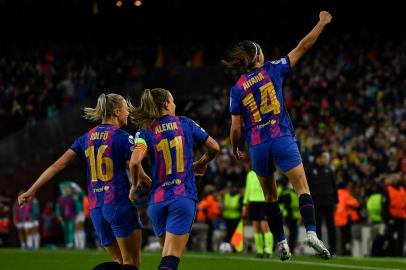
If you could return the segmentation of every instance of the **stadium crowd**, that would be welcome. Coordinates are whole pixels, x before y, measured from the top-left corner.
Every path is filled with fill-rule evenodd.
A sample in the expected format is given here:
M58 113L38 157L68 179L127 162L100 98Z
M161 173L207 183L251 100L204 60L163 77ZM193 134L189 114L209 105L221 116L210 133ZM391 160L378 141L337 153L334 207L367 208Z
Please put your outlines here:
M338 206L344 205L345 222L341 223L336 210L335 222L337 227L360 223L373 223L386 224L386 230L392 233L386 239L393 239L394 232L390 230L395 227L397 243L404 241L406 208L400 216L394 216L388 201L394 200L390 187L405 188L406 184L406 41L382 41L382 36L371 36L364 33L359 37L344 35L324 41L298 64L289 76L284 85L285 104L288 109L293 122L306 168L314 166L318 152L328 153L329 159L328 166L332 169L338 190L347 190L356 203L347 207L338 194ZM11 132L26 124L33 125L38 118L55 116L59 110L91 95L98 89L124 81L134 83L139 82L138 87L143 88L143 78L147 72L140 59L130 59L120 50L102 59L84 57L84 48L73 50L51 46L46 50L29 54L19 52L0 57L0 118L15 125L8 130ZM230 117L228 111L230 85L222 85L212 90L202 102L189 104L185 110L186 114L194 119L222 144L222 150L204 177L198 179L198 189L203 202L210 196L211 203L200 204L197 222L209 223L213 231L221 227L222 210L226 209L225 194L229 193L231 187L238 187L238 192L242 197L249 165L239 163L233 158L229 142ZM373 211L366 205L373 194L382 194L381 218L375 219ZM204 63L203 52L199 49L192 57L182 61L182 66L199 67ZM11 199L1 196L0 218L11 216ZM155 69L163 67L174 59L165 58L162 51L158 50L155 59ZM275 57L283 56L277 47L270 50ZM399 244L397 256L401 256L403 244ZM212 213L204 205L214 206ZM347 254L343 245L342 254ZM175 67L171 64L171 73ZM40 210L47 213L52 210ZM240 209L244 208L241 201ZM226 74L231 77L236 74Z

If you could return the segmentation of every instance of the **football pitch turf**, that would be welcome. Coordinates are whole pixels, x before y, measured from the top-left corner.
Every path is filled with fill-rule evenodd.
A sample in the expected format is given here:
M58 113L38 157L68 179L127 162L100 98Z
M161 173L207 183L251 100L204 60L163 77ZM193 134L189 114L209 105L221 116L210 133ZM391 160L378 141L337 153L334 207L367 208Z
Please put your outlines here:
M226 270L230 269L237 270L258 270L293 269L297 270L338 269L356 269L363 270L396 269L394 270L406 269L406 259L384 258L357 258L339 257L326 261L313 257L296 256L291 260L286 262L282 262L276 257L269 259L257 259L247 254L240 255L230 254L200 253L187 252L182 259L179 270ZM13 249L0 249L0 270L89 270L97 264L105 261L109 261L109 257L104 251L88 250L79 251L73 250L44 250L32 251ZM160 253L142 252L142 264L140 270L156 270L160 260Z

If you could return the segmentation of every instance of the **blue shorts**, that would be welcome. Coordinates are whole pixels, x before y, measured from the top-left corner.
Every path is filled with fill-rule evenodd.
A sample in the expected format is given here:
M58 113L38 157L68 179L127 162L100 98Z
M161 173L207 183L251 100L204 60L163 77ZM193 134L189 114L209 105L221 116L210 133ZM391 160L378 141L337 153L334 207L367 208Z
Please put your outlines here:
M170 200L152 204L148 207L148 214L152 222L152 225L155 236L159 237L163 237L166 231L176 235L183 235L191 232L192 225L196 214L196 202L191 199L183 197L177 197L177 198Z
M266 177L275 171L275 166L279 168L282 172L286 172L294 168L302 163L301 155L300 154L297 143L295 138L290 136L286 136L282 137L276 138L268 142L263 143L253 146L249 146L249 153L252 164L253 169L255 173L259 176Z
M104 247L110 245L114 242L117 237L126 237L130 235L135 229L142 229L142 224L139 217L137 208L131 204L126 205L105 205L101 207L90 209L90 216L96 232L100 242L100 245Z

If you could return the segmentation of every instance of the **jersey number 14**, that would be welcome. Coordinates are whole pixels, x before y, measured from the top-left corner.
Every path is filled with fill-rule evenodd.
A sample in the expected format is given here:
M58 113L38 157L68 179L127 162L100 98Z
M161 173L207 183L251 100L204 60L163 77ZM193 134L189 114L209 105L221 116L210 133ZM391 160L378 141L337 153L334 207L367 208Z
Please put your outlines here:
M251 91L243 100L244 106L248 106L254 119L254 122L257 123L261 121L261 116L269 112L273 112L275 116L280 113L280 104L277 98L273 83L269 82L259 88L261 96L261 103L258 111L258 106Z

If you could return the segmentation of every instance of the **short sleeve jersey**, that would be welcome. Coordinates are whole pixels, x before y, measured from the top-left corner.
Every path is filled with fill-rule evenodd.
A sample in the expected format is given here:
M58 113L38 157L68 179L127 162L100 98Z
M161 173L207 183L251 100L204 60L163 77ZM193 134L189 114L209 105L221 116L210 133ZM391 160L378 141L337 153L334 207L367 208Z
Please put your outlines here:
M130 183L127 173L127 163L130 159L134 145L134 139L132 135L112 125L106 124L100 124L79 138L72 144L71 149L86 159L89 208L92 209L96 207L100 207L106 204L113 204L118 205L131 203L128 198Z
M244 120L244 133L249 144L251 146L266 142L278 137L285 136L294 136L294 130L288 113L285 107L282 87L285 75L291 70L289 59L287 56L276 61L268 61L261 67L253 70L242 75L235 85L231 88L230 97L230 113L234 115L242 115Z
M150 203L156 203L180 197L186 197L197 201L197 193L193 165L193 145L196 143L201 144L205 142L209 136L206 131L192 120L186 117L171 116L167 115L157 119L151 124L149 129L141 129L137 131L135 138L136 144L140 143L145 145L152 163L153 167L152 187L150 195Z

